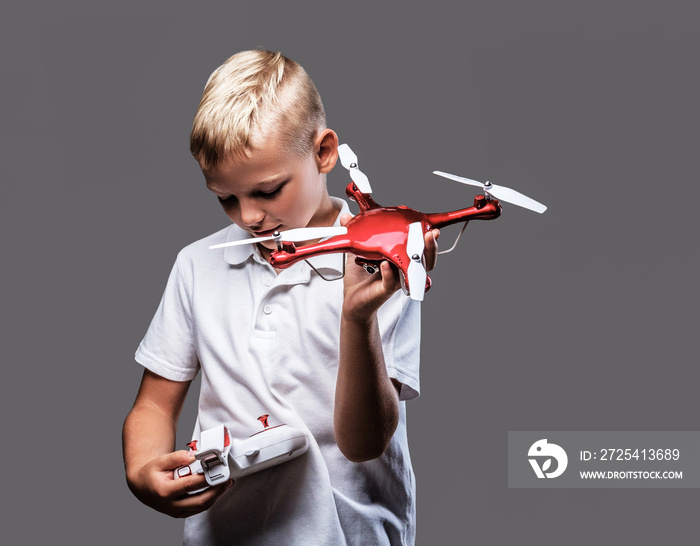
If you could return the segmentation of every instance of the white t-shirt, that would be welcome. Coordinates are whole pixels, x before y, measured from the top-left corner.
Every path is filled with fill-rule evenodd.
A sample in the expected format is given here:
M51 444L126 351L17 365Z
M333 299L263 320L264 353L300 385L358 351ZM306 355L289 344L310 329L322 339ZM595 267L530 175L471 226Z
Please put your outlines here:
M303 261L277 274L253 244L210 251L208 246L249 236L232 225L181 250L155 316L135 355L137 361L158 375L176 381L189 381L202 371L198 418L193 437L198 439L200 431L224 423L235 437L244 439L263 428L257 417L268 413L270 426L285 423L309 433L308 453L273 468L240 479L208 511L185 520L185 544L253 544L270 545L413 544L415 539L415 483L408 451L404 400L419 396L420 305L399 291L377 312L388 375L401 383L400 423L383 457L363 463L352 463L342 455L333 438L333 411L343 287L342 280L326 282ZM342 273L343 254L318 256L309 260L326 278ZM347 202L333 198L335 206L349 213Z

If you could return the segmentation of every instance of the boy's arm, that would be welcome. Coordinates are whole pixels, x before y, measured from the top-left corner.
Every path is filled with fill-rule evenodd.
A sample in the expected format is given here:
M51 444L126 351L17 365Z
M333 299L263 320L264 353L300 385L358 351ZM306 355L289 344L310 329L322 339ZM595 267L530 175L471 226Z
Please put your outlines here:
M377 311L400 287L399 273L386 261L381 264L380 275L370 275L354 263L354 258L349 255L344 282L344 298L340 334L340 356L335 396L334 427L336 442L343 454L351 461L360 462L379 457L385 450L398 424L399 415L398 400L398 387L388 375L386 368L377 318ZM427 270L432 269L436 262L438 230L426 234L426 253Z
M187 492L202 488L207 485L203 475L195 475L173 480L173 469L191 463L196 459L187 451L174 451L177 423L190 383L171 381L145 370L136 400L124 423L123 432L123 449L127 483L135 496L145 504L172 517L187 517L203 511L210 507L230 484L224 484L195 495L188 495Z

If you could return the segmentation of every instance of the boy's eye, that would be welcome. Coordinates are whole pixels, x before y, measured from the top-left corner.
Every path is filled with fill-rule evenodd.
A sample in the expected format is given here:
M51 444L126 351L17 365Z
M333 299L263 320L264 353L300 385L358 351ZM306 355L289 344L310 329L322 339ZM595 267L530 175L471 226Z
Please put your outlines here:
M232 195L225 198L224 198L217 196L218 199L220 203L224 204L231 204L235 202L237 198L233 195Z
M280 193L283 186L283 184L275 189L269 192L260 192L259 194L261 198L266 199L271 199L275 197Z

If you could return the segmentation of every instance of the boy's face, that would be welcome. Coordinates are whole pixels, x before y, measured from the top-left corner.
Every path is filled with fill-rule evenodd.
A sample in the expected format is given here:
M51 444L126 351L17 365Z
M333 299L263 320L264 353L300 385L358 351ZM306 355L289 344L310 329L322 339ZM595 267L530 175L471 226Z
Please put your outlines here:
M237 225L255 237L268 237L275 231L283 231L302 227L332 225L338 213L331 202L326 187L325 174L331 170L337 158L337 136L331 130L324 130L319 135L316 148L303 157L291 151L286 151L277 135L267 138L244 158L239 159L231 156L212 169L202 169L208 189L217 196L229 218ZM276 248L273 240L261 244L270 249Z

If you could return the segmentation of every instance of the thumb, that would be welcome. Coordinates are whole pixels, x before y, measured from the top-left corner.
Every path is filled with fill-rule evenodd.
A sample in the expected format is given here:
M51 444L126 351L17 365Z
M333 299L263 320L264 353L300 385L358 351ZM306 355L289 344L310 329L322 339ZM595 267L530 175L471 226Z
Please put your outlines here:
M346 213L342 215L340 219L340 225L342 226L344 226L352 219L352 215L348 213Z
M180 450L160 456L159 461L161 468L169 470L175 469L181 466L192 464L191 463L195 460L194 451Z

